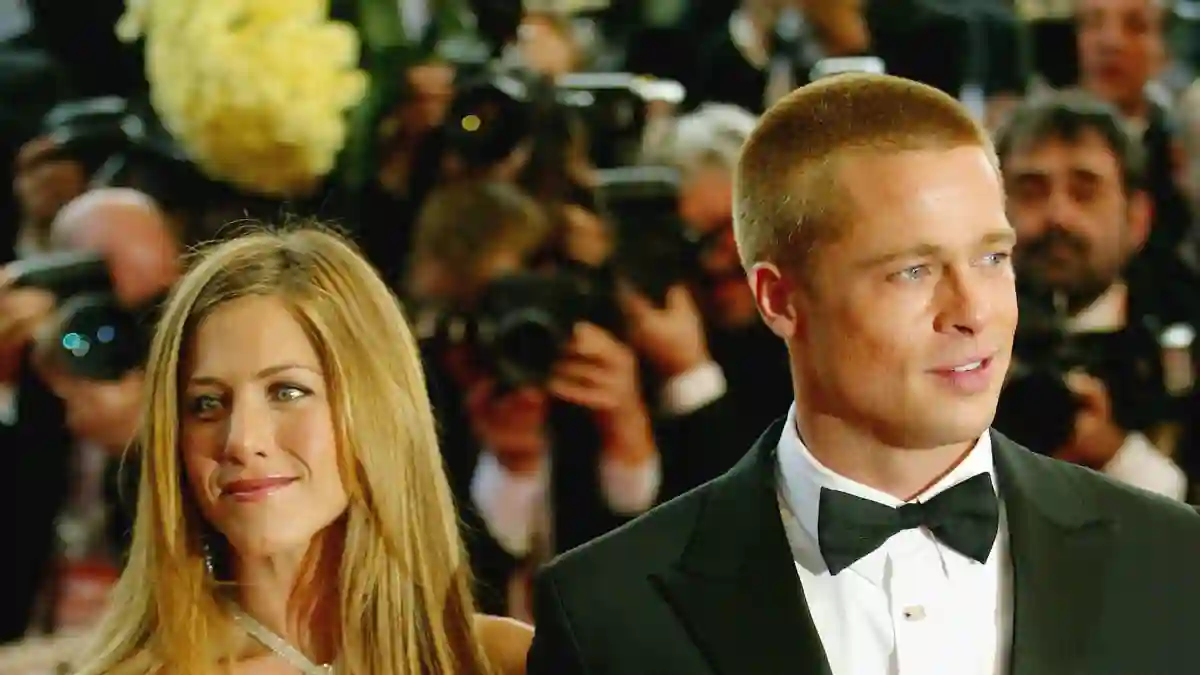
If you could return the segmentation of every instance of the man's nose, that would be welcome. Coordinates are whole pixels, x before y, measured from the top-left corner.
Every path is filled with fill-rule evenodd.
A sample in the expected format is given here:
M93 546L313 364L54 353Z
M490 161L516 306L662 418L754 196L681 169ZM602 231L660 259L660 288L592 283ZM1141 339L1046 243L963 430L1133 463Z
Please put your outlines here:
M973 268L949 272L943 279L941 286L941 296L940 309L935 326L938 332L956 332L964 335L973 336L979 334L986 325L993 309L993 304L989 295L987 282L982 278L979 271Z
M1045 218L1038 229L1042 230L1049 229L1052 223L1070 229L1072 225L1078 221L1080 208L1078 202L1068 194L1066 190L1054 190L1048 198Z
M1118 21L1104 19L1098 22L1098 25L1094 29L1096 32L1098 46L1105 50L1118 50L1122 48L1125 42L1122 27Z

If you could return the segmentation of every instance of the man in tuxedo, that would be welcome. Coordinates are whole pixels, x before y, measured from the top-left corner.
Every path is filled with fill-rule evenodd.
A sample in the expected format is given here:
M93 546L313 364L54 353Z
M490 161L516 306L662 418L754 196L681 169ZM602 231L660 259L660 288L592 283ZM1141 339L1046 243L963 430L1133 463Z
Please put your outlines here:
M1010 355L1017 314L1011 253L1014 242L994 151L986 133L952 98L924 85L889 76L844 75L799 88L768 111L743 149L737 172L735 231L739 250L764 321L788 346L796 401L729 473L554 561L537 580L535 606L537 630L527 669L535 675L807 674L850 675L953 673L957 675L1166 674L1194 671L1191 618L1200 602L1200 517L1189 508L1122 485L1082 468L1033 454L989 429Z

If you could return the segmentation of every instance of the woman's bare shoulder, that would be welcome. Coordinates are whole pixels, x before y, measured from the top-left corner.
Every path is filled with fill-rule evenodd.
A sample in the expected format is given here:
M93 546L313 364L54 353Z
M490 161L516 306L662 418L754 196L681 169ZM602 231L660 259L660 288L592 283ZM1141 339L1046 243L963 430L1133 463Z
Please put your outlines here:
M498 675L525 675L526 657L532 640L534 631L532 627L514 619L489 615L478 614L475 618L475 630L485 654L495 668Z

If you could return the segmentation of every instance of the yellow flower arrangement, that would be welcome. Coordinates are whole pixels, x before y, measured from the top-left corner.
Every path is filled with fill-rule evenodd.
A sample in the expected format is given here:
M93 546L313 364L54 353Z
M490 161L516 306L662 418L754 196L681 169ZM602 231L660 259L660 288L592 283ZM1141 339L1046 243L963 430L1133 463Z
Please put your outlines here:
M352 26L328 20L328 0L130 0L116 31L127 42L145 37L147 75L152 104L162 121L197 165L211 176L256 194L279 197L305 195L331 172L347 136L346 112L360 102L367 90L367 75L357 68L360 42Z

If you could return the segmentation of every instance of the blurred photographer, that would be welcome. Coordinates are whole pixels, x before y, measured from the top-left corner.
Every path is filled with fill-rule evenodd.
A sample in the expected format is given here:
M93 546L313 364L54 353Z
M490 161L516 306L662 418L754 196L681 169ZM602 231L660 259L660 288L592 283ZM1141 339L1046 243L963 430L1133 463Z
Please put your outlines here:
M516 182L528 193L542 202L594 210L587 133L579 108L563 100L552 79L533 72L490 66L478 75L466 77L456 84L454 97L440 131L441 149L438 182L442 184L467 180L499 180Z
M727 104L706 104L695 111L679 118L663 146L644 158L645 162L666 164L679 170L679 213L689 241L689 255L694 258L694 271L690 286L704 318L710 350L725 374L732 413L726 426L731 436L722 472L739 459L734 453L752 441L790 402L793 396L785 349L761 321L736 249L733 232L733 175L741 148L758 119L746 110Z
M866 3L861 0L741 0L725 26L711 36L706 36L700 50L696 81L690 84L688 94L692 104L708 101L735 104L758 114L784 94L809 81L814 67L822 58L861 55L870 49L871 36L864 13Z
M1147 436L1177 421L1176 403L1190 392L1195 375L1189 336L1199 319L1196 281L1179 270L1145 265L1136 257L1147 237L1152 215L1144 180L1143 150L1111 107L1083 93L1059 93L1029 101L1018 108L998 138L997 148L1008 193L1009 217L1018 234L1016 261L1022 312L1010 378L1001 401L996 427L1021 438L1033 449L1103 471L1116 479L1181 500L1187 484L1181 469Z
M525 11L517 30L516 39L511 48L510 58L529 70L546 76L555 77L577 71L583 64L584 56L569 15L561 12L546 11L540 12Z
M146 106L116 96L65 101L52 108L41 121L38 135L23 146L15 162L14 190L20 211L16 247L17 257L28 257L44 252L51 246L48 238L52 221L64 205L91 187L123 186L135 188L152 196L181 230L186 228L190 211L213 200L200 189L206 182L180 151Z
M89 589L112 580L111 535L95 515L110 516L115 497L113 467L134 436L140 392L140 376L128 353L137 353L138 338L114 317L138 314L151 305L177 278L180 247L156 203L141 192L119 188L90 190L61 208L49 230L46 252L0 269L0 350L14 366L7 375L13 410L0 431L0 474L37 490L3 490L0 511L21 514L7 532L18 543L0 562L6 602L0 605L0 642L24 635L37 596L49 585L56 591L49 627L70 627L94 620L97 607ZM108 504L105 509L88 502L87 494ZM120 531L119 518L111 518L107 524ZM44 347L34 349L40 336Z
M133 316L144 314L157 305L179 274L180 246L157 203L142 193L125 188L105 188L89 191L63 208L52 227L53 243L65 250L87 250L105 255L111 288L100 288L58 299L49 332L42 335L40 350L34 350L42 379L65 404L66 424L77 440L94 443L117 457L126 450L135 434L140 406L141 378L138 357L144 350L142 327L128 324ZM95 344L72 346L55 337L78 335L86 339L86 334L98 330L102 338L117 327L111 345L94 340ZM95 327L85 328L84 323L108 317ZM86 370L92 364L98 364L98 370Z
M136 304L147 299L170 283L177 273L178 244L171 228L156 203L143 193L125 188L103 188L87 192L71 201L58 212L45 238L44 246L24 261L35 261L51 253L70 251L90 251L110 261L111 282L114 294L125 303ZM0 374L0 382L12 382L17 376L22 354L30 345L39 327L51 317L57 301L53 289L31 286L12 287L6 283L19 262L0 269L0 362L8 365Z
M82 163L59 152L59 146L49 136L39 136L22 146L15 163L15 178L13 186L20 214L15 251L18 257L34 254L47 248L50 223L61 207L86 189L88 176Z
M705 382L705 368L711 369L697 312L681 288L662 309L628 296L600 266L582 264L567 255L578 232L558 230L544 207L511 184L492 181L449 185L431 196L418 221L408 288L427 356L442 419L443 445L452 478L469 506L464 517L478 536L468 538L485 608L520 614L528 572L549 554L587 541L654 505L672 462L659 442L658 413L686 416L722 393ZM661 379L694 378L686 400L665 398L662 411L645 397L638 355L621 337L636 333L638 344L655 346L646 376Z

